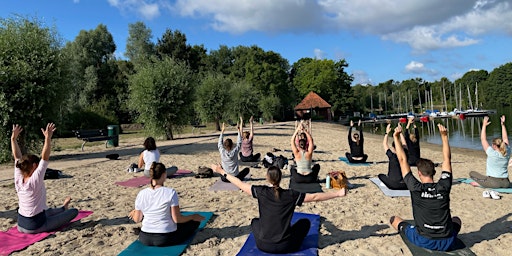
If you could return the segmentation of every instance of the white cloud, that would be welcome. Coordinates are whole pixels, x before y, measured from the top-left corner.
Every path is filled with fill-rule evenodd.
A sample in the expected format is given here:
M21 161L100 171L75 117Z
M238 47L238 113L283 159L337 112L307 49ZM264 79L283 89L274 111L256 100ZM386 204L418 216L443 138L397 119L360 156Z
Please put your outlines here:
M325 52L319 49L314 49L313 53L314 52L315 59L316 59L320 60L325 59Z
M151 20L160 16L160 4L156 2L154 3L149 3L153 1L147 0L107 0L110 5L117 8L122 12L129 14L131 13L135 13L139 16L147 20ZM165 6L166 4L162 5Z
M405 73L420 74L436 75L437 73L437 71L427 68L423 63L414 61L412 61L406 65L405 68Z
M372 80L371 80L366 72L362 70L354 70L352 74L354 78L352 85L353 84L361 84L363 85L372 84Z

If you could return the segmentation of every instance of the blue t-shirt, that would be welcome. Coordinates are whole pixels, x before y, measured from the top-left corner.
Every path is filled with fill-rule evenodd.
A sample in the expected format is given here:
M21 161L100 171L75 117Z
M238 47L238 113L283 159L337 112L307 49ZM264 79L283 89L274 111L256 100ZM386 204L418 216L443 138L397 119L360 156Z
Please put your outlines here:
M506 155L504 156L498 151L489 146L486 151L487 156L486 171L486 175L491 177L500 178L508 178L508 165L510 157L511 151L510 153L510 148L507 144L506 151Z

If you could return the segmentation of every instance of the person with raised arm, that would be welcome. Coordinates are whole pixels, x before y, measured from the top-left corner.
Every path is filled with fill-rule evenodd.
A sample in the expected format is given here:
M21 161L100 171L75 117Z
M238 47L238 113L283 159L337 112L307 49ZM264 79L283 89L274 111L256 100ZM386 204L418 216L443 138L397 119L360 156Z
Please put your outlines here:
M129 213L129 218L137 223L142 221L142 226L138 238L141 243L148 246L169 246L179 244L185 241L195 233L204 217L198 214L188 215L182 215L179 207L178 194L173 188L169 188L164 186L167 176L166 168L162 163L152 162L150 169L150 187L144 189L139 192L136 198L135 205L135 209Z
M48 123L45 129L40 128L45 138L40 160L37 156L30 154L22 155L20 148L17 141L18 137L23 130L21 126L15 124L12 129L11 142L12 151L15 162L14 177L14 182L19 201L18 218L18 223L17 228L19 232L33 234L52 231L57 229L68 223L78 215L78 210L73 208L69 210L70 196L66 197L62 207L54 208L48 208L46 201L47 200L44 179L45 173L49 163L49 159L51 151L51 139L56 128L53 123Z
M232 175L236 176L240 179L244 179L244 177L248 175L250 170L247 167L240 171L239 172L238 154L240 150L242 142L241 132L243 123L243 119L240 115L240 123L237 128L238 128L237 143L233 145L233 141L229 138L224 140L225 123L222 124L221 132L219 137L218 144L218 149L220 153L221 159L221 163L224 170ZM228 180L221 176L221 180L224 182L229 182Z
M211 168L224 177L239 188L244 192L258 200L259 218L252 219L251 224L251 228L255 238L257 248L264 252L271 253L292 253L298 251L310 228L311 224L308 219L300 219L292 225L291 220L296 206L300 206L304 203L311 202L322 201L345 196L347 191L343 188L332 192L314 193L303 193L290 189L284 189L280 187L280 183L282 176L282 172L278 167L274 166L269 167L266 174L266 181L271 185L253 185L243 182L236 177L228 173L219 165L212 164Z
M359 131L355 133L352 136L352 132L354 124L352 120L350 122L350 126L348 136L348 141L350 149L350 152L346 152L346 156L347 160L351 163L363 163L367 161L368 155L364 154L364 141L363 132L361 126L361 121L360 119L358 123Z
M500 119L501 123L501 128L502 134L501 138L494 138L491 145L487 142L486 127L490 124L488 116L484 117L481 132L481 144L487 156L486 167L486 176L474 171L469 172L470 177L483 187L490 188L506 188L510 187L510 182L508 176L508 165L511 153L505 122L505 117L503 114Z
M388 135L391 131L391 123L389 123L386 128L386 131L384 135L383 143L383 147L385 152L388 157L389 161L388 170L388 174L379 174L378 177L389 189L396 190L407 190L407 186L404 182L401 171L400 164L397 157L395 146L395 141L392 142L392 147L390 148L388 144Z
M408 162L410 166L416 166L416 163L420 157L420 149L419 132L417 127L414 121L414 117L409 117L407 125L405 131L405 141L407 146L408 154ZM410 133L410 128L411 124L414 130L414 133Z
M299 125L292 136L290 141L291 147L293 153L295 165L290 168L291 177L295 183L313 183L318 182L318 176L320 169L320 165L318 164L312 165L312 159L314 147L313 139L307 130L302 129L302 125ZM297 134L302 131L306 136L307 140L301 139L299 141L299 146L296 145L295 140Z
M249 121L250 125L250 132L246 131L243 131L243 124L241 127L242 138L243 138L239 155L241 161L244 162L256 162L260 159L261 153L253 154L253 142L254 134L253 121L253 117L252 115Z
M447 131L443 125L438 124L438 128L442 139L442 152L443 156L442 171L439 181L436 183L433 178L436 172L434 163L430 160L421 158L417 161L417 173L419 180L413 175L407 160L406 154L400 140L400 135L403 131L401 126L396 127L394 133L394 139L397 155L404 180L411 194L412 208L415 225L411 225L398 216L392 216L390 220L391 226L395 229L399 231L403 230L408 240L417 246L432 250L443 251L448 251L452 249L461 228L461 222L460 218L451 216L450 209L450 194L453 178L452 174L451 155Z

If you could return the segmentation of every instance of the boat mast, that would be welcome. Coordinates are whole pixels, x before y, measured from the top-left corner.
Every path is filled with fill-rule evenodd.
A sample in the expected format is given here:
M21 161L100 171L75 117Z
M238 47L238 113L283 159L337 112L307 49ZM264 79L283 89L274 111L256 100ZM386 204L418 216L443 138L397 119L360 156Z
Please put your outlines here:
M476 105L476 108L479 108L478 101L478 84L476 81L475 91L476 103L475 101Z
M468 99L471 109L473 109L474 111L474 109L471 98L470 93L469 87L467 84Z

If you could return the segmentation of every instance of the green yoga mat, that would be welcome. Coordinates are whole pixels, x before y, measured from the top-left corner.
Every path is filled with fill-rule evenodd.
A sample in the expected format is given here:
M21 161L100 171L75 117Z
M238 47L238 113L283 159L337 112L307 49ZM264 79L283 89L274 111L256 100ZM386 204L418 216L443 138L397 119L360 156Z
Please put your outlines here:
M119 254L119 256L130 256L143 255L147 256L151 255L168 256L177 256L181 254L186 249L193 239L195 234L184 242L180 244L166 247L146 246L141 243L137 240L135 241ZM206 225L209 220L213 215L213 212L182 212L183 215L189 215L197 213L205 217L205 218L201 223L198 229L198 231L203 229Z
M455 179L454 182L459 182L469 184L473 186L495 191L501 193L505 193L512 194L512 187L506 188L488 188L482 187L476 182L472 179L470 178L458 178L460 179Z
M455 255L458 256L476 256L476 254L471 251L464 243L464 242L457 237L455 244L455 250L445 252L441 251L435 251L417 246L408 239L405 234L405 229L402 229L399 233L402 239L409 249L414 256L432 255L437 256ZM404 220L412 225L416 224L411 220Z

